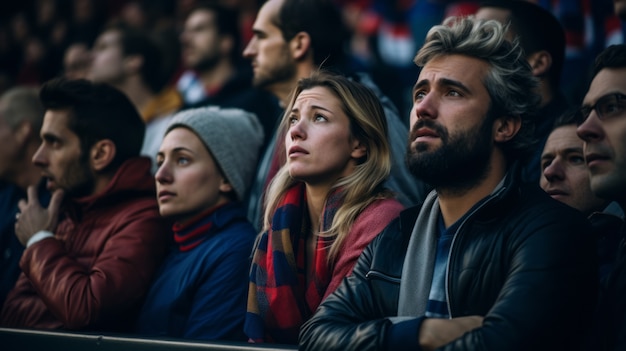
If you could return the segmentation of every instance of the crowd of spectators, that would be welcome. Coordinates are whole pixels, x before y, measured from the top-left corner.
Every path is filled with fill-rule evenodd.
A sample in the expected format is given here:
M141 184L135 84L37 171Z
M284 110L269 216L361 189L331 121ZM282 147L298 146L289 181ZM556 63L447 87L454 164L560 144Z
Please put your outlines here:
M7 1L0 3L0 94L15 85L39 85L52 78L80 68L80 63L63 67L63 60L68 48L82 45L91 48L97 37L108 23L118 21L147 30L154 35L163 48L163 79L173 84L181 73L179 34L182 30L186 16L197 0L31 0L27 1ZM375 81L399 108L401 116L406 116L411 103L407 90L411 88L417 69L411 61L429 29L447 16L474 13L478 8L480 0L334 0L342 10L352 32L349 51L352 55L355 68L370 71ZM594 57L607 45L624 42L625 25L614 15L612 0L530 0L549 10L560 20L566 32L566 57L561 87L568 101L580 101L589 79L588 69ZM263 0L218 1L239 10L242 46L251 38L253 21Z

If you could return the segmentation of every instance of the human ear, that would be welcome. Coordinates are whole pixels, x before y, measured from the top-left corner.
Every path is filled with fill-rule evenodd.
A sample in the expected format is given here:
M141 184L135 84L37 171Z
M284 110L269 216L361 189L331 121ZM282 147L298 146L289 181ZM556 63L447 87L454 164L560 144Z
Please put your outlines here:
M497 143L501 143L506 142L514 138L515 135L517 134L521 127L521 118L518 116L507 116L498 118L494 122L494 141Z
M31 124L25 121L23 121L14 129L13 134L19 145L23 145L26 144L31 137L32 135L33 129Z
M223 176L219 186L219 191L223 193L227 193L232 191L234 190L232 186L226 179Z
M358 160L366 156L368 151L366 145L356 138L353 142L353 146L351 154L351 157Z
M542 50L532 54L528 57L528 61L531 67L532 73L534 77L540 77L546 75L550 69L552 65L552 57L546 50Z
M142 66L143 66L144 60L142 56L138 55L133 55L126 57L124 60L126 67L132 72L136 72L140 71Z
M310 47L311 49L311 39L308 33L304 32L299 32L290 40L289 45L292 55L295 60L300 60L304 58L311 52Z
M105 169L114 159L116 154L116 147L112 140L108 139L103 139L98 141L92 146L90 154L90 160L93 167L95 171L101 171Z

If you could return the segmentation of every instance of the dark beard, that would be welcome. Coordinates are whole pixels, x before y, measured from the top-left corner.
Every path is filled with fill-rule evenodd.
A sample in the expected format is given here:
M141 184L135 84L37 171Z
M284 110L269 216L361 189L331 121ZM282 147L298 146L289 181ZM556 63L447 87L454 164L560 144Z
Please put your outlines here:
M281 61L272 66L266 73L258 76L256 74L253 78L253 86L260 89L269 90L268 87L278 83L280 83L292 80L295 75L296 77L296 67L294 62L290 58L289 48L285 46L280 49L281 53L280 57L282 57Z
M431 119L420 119L412 128L406 159L410 172L417 178L432 186L440 192L462 193L480 183L487 175L490 168L490 158L493 146L491 138L492 132L492 118L486 117L482 124L472 129L462 132L451 137L446 129ZM434 150L428 150L428 144L418 144L415 151L411 150L410 141L414 139L413 134L421 127L426 127L436 132L441 139L441 146Z
M197 71L198 72L202 72L209 71L216 67L220 60L220 58L217 54L212 56L206 56L204 57L198 62L194 65L193 69Z

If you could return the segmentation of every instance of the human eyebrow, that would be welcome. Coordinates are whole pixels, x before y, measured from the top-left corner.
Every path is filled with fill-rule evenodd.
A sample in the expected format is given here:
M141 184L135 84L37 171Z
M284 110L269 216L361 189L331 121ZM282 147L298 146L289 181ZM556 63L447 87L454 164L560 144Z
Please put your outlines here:
M261 37L265 36L265 32L261 30L257 29L252 29L252 32L254 36Z
M47 142L49 143L60 142L61 140L62 139L53 134L48 133L44 133L43 135L42 133L42 139Z
M442 78L439 80L439 84L443 86L448 86L457 88L461 90L466 93L470 93L470 89L462 83L459 81L447 78Z
M425 79L417 82L416 82L413 88L413 93L418 90L427 85L429 85L429 81Z
M549 152L549 153L542 154L541 157L541 161L554 159L554 153Z
M584 152L582 147L574 147L570 148L566 148L562 150L562 153L566 155L577 153L578 154L583 154Z

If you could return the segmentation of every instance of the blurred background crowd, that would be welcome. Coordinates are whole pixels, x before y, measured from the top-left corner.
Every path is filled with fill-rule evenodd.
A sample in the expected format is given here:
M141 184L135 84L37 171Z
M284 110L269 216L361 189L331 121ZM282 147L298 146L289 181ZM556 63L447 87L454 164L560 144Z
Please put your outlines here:
M180 57L180 35L186 16L197 0L23 0L19 1L2 1L0 5L0 93L16 85L38 85L56 76L83 77L88 69L90 49L106 25L112 22L120 22L150 32L162 47L162 70L158 73L165 84L175 84L182 71ZM411 61L429 29L449 15L470 14L476 11L480 1L426 0L335 0L341 8L352 31L352 39L349 49L355 69L369 71L383 91L397 104L402 116L406 116L411 102L407 91L413 84L418 70ZM588 71L592 58L608 45L623 42L626 26L614 15L612 0L530 0L548 9L561 21L566 33L566 59L560 88L571 103L580 101L588 79ZM238 10L241 33L241 51L252 35L252 25L262 0L221 0L223 4Z

